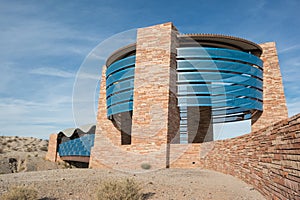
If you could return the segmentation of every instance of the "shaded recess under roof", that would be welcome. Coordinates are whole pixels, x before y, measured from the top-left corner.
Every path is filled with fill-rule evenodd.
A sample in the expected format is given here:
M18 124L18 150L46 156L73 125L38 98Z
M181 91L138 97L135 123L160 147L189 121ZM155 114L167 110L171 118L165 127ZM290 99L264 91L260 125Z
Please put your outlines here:
M84 125L80 127L76 128L70 128L60 131L59 134L63 136L70 137L74 136L76 134L95 134L96 125L94 124L87 124L89 125Z

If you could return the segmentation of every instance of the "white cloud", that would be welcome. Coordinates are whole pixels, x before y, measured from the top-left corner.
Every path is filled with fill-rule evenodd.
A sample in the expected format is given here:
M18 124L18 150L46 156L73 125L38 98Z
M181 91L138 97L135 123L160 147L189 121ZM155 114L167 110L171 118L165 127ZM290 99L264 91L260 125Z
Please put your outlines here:
M50 133L57 132L65 128L73 127L72 112L71 105L67 97L62 96L58 96L55 102L51 100L42 102L27 101L22 99L4 98L0 98L0 108L1 112L0 119L0 135L9 135L32 136L42 138L47 138Z

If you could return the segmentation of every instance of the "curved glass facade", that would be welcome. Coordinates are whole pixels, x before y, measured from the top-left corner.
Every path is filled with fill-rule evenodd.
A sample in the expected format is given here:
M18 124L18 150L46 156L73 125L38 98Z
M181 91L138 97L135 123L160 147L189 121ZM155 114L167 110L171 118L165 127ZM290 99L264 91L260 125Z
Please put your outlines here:
M131 56L119 60L113 63L107 68L106 75L106 91L107 113L108 117L112 115L128 111L132 111L133 107L133 101L134 79L135 56Z
M91 149L94 144L94 142L95 134L87 134L83 136L82 137L70 140L66 142L64 142L58 145L58 150L59 156L63 157L64 156L90 156Z
M183 117L187 107L202 106L212 107L213 123L228 122L250 119L252 114L257 110L262 112L263 63L261 59L254 55L241 51L222 48L200 47L182 47L177 49L177 72L178 104ZM108 117L116 114L134 110L133 109L134 75L135 59L135 55L118 60L107 67L106 75L106 90L107 112Z
M185 116L186 107L195 106L206 106L212 108L213 123L224 122L229 122L250 119L252 114L257 110L262 111L262 102L263 98L262 94L263 84L263 61L256 56L242 51L220 48L196 47L183 47L177 49L177 68L178 106L180 107L181 115Z

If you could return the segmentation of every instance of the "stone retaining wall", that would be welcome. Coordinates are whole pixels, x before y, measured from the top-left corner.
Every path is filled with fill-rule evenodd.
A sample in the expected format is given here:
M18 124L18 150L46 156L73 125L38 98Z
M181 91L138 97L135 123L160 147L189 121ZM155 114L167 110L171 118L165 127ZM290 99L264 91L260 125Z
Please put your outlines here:
M182 151L181 148L187 149L179 158L170 165L171 168L186 168L197 167L209 169L232 175L254 186L259 191L269 199L300 199L300 114L291 118L281 121L270 126L255 132L231 139L217 141L198 144L176 145L171 145L170 150L170 156L174 157L176 153Z

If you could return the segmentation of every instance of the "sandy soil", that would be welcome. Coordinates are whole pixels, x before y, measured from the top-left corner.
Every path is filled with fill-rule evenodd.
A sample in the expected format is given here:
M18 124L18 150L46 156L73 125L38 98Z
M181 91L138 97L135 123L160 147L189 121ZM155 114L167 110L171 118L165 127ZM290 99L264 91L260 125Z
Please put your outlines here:
M95 199L95 192L102 182L111 179L134 178L142 187L142 191L146 199L153 200L204 200L210 199L217 200L261 200L265 199L262 195L251 186L238 179L231 176L216 172L202 169L166 169L139 174L132 174L111 170L79 169L59 169L69 167L67 164L58 164L45 161L44 158L46 151L47 141L31 138L0 137L0 150L2 149L0 156L0 196L8 190L12 186L32 186L38 190L40 199L73 199L83 199L87 200L91 199ZM10 157L16 159L18 162L13 164L9 162ZM10 147L4 146L9 144Z
M20 137L14 136L10 137L6 136L0 136L0 174L14 173L21 172L36 171L43 170L65 168L69 166L67 165L54 163L47 161L44 159L47 152L48 141L40 139L29 137Z

